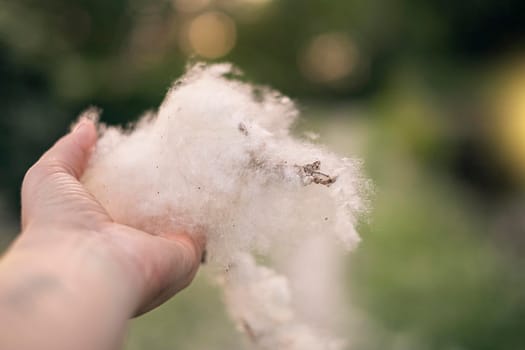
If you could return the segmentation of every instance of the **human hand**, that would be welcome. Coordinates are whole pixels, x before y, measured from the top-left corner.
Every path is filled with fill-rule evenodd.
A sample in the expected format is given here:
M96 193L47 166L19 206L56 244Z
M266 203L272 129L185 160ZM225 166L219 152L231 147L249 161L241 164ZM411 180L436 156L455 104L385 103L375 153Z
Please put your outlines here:
M39 261L38 265L46 265L50 269L70 269L69 275L83 274L86 269L89 273L89 280L102 281L103 287L115 289L120 297L126 299L129 315L145 312L161 304L191 282L200 263L204 241L182 232L157 236L114 222L97 200L79 182L97 138L95 124L87 119L82 119L73 131L58 141L26 174L22 188L22 234L6 256L30 257L26 260ZM87 294L91 288L97 288L96 283L89 286L77 286Z

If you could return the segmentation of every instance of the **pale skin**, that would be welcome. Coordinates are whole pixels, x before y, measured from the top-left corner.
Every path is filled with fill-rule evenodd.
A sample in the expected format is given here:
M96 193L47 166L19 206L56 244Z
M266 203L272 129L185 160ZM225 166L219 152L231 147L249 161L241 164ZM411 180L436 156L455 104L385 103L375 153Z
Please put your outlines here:
M182 232L175 232L158 236L114 222L101 205L79 182L97 138L96 128L90 120L84 119L79 122L72 132L63 137L30 168L24 179L22 187L22 231L18 238L0 259L0 349L42 349L46 350L87 349L119 349L123 343L128 321L133 316L150 310L161 304L190 283L200 264L204 243L204 239Z

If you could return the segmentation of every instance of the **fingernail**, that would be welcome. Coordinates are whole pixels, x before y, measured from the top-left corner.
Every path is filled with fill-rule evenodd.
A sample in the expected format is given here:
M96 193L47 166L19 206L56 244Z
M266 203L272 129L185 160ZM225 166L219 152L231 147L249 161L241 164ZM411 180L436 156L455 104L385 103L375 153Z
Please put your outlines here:
M87 124L86 120L82 119L84 120L80 120L73 130L73 133L77 133L81 132L81 130L85 128Z

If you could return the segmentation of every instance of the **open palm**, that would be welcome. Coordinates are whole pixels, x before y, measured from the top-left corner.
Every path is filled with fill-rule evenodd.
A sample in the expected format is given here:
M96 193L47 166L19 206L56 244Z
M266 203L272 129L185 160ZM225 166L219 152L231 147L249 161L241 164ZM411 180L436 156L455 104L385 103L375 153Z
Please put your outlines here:
M79 180L88 162L91 151L97 140L97 133L94 123L86 119L80 121L73 131L59 140L52 148L47 151L27 173L22 186L22 233L15 245L19 249L35 250L44 249L69 249L74 252L79 269L85 262L94 260L102 266L101 273L111 274L110 280L127 285L135 295L135 313L145 312L159 305L191 282L200 263L204 241L184 232L178 232L157 236L114 222L103 207L83 186Z

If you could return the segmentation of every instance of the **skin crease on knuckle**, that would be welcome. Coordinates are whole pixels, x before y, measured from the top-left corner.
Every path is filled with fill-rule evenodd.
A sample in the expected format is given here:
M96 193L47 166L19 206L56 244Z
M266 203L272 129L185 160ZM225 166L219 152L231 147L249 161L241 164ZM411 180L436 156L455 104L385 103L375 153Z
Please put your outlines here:
M27 171L22 184L22 200L29 200L34 201L35 197L38 200L42 192L43 193L48 196L53 194L52 191L57 191L57 185L62 183L67 187L76 180L72 176L65 173L63 169L56 166L50 166L45 164L41 164L39 161Z
M26 175L23 185L22 193L23 207L31 213L27 213L23 212L23 226L27 227L28 216L38 216L39 212L44 214L44 219L55 212L60 212L65 221L74 221L78 222L80 226L94 226L90 224L99 221L109 221L109 217L105 211L92 195L85 191L85 190L75 177L64 171L62 166L41 164L31 168ZM35 203L38 208L34 209Z
M68 175L77 180L80 176L79 171L73 166L68 162L59 158L53 158L49 159L46 159L41 166L44 174L44 176L51 176L57 174Z

